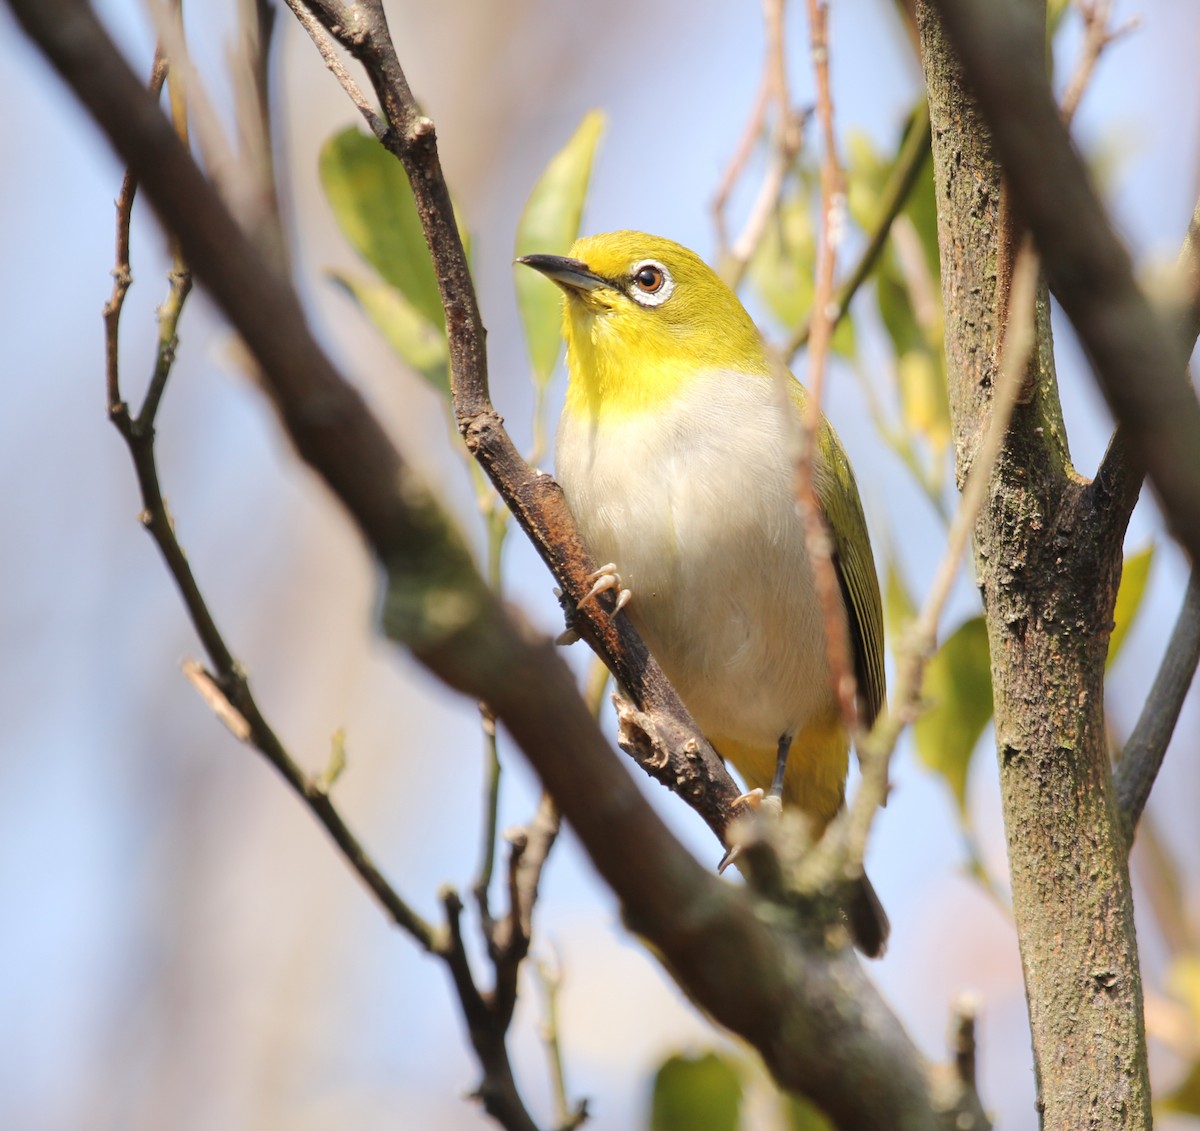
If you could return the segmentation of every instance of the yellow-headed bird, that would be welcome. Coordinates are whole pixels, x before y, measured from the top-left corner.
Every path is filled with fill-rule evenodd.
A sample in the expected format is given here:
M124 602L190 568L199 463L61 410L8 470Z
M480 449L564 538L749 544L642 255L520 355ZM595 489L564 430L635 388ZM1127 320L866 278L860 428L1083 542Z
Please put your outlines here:
M622 231L579 239L568 256L530 255L521 259L562 288L569 385L557 434L556 473L586 545L611 573L599 583L629 588L628 614L707 738L753 788L771 789L807 816L818 837L843 804L850 743L831 678L823 620L796 500L794 461L772 369L756 326L733 292L697 255L672 241L638 232ZM862 722L872 724L884 701L883 620L878 580L855 479L833 427L822 419L814 459L814 487L833 541L833 557L852 646ZM868 956L882 953L889 924L866 877L845 910L857 944ZM807 394L797 380L788 381L793 403L802 412Z

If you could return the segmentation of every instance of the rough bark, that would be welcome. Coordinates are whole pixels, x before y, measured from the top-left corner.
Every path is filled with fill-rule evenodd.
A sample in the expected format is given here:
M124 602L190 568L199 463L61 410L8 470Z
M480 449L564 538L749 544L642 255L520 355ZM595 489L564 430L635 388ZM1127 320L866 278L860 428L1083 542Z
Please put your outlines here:
M1125 846L1104 736L1103 675L1129 506L1078 475L1071 467L1053 367L1047 300L1043 287L1037 314L1039 337L1022 403L1018 404L975 534L975 565L986 612L992 659L997 747L1017 926L1025 978L1043 1127L1060 1129L1149 1127L1150 1109L1141 985ZM918 5L922 53L930 97L950 399L960 483L986 425L1007 305L1008 279L1020 233L1014 211L1005 205L1003 184L984 120L966 90L962 74L935 10L924 0Z

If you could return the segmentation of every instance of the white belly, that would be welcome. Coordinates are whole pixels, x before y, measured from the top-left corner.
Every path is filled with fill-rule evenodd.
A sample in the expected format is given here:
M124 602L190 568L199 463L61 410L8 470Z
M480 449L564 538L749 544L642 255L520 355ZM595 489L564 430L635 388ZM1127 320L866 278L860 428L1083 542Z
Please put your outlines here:
M556 472L584 539L598 563L614 561L633 597L627 611L704 732L764 747L835 709L820 614L794 495L794 468L770 379L717 373L697 381L685 395L647 418L605 422L605 436L598 436L592 419L564 414L558 429Z

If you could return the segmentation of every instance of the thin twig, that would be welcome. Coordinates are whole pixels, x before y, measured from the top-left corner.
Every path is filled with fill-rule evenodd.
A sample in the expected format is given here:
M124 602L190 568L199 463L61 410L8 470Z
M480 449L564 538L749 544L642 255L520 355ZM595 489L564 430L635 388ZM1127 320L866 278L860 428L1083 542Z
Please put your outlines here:
M491 994L482 993L476 982L466 949L461 920L463 905L457 893L452 888L445 888L441 897L448 927L438 952L449 970L468 1031L468 1035L483 1072L483 1077L474 1093L485 1109L506 1131L539 1131L520 1095L513 1074L505 1037L516 989L501 984L500 968L497 964L497 990ZM497 1002L502 992L505 1000Z
M803 116L792 109L787 79L786 40L784 22L785 0L763 0L767 47L763 79L764 108L774 102L775 120L767 169L741 232L720 258L720 275L730 287L737 289L767 230L772 217L777 215L784 186L803 144Z
M163 51L171 61L171 76L174 122L178 131L182 109L185 105L190 124L211 176L236 215L242 216L246 202L252 198L252 190L247 188L239 162L224 132L220 118L194 65L187 47L179 0L146 0L145 6Z
M1131 736L1125 745L1115 771L1116 795L1131 841L1161 766L1185 699L1200 659L1200 569L1193 568L1186 589L1183 604L1154 682Z
M831 305L837 252L844 224L845 197L837 154L829 76L828 11L825 0L808 0L810 43L816 81L816 101L823 146L821 166L821 221L813 304L813 330L808 348L807 395L803 416L803 440L796 461L796 492L804 525L806 545L821 610L829 667L842 721L850 733L857 731L856 684L850 650L848 626L833 560L833 544L816 491L814 471L819 434L822 424L821 403L827 353L832 334Z
M901 732L918 714L925 668L935 649L939 622L977 518L991 486L992 474L1007 436L1009 423L1023 385L1035 339L1034 305L1039 263L1028 238L1019 252L1014 266L1007 318L988 425L967 472L959 504L947 536L947 544L924 603L898 652L897 677L892 707L858 745L863 777L858 792L845 817L846 857L851 873L859 870L874 813L887 798L889 761Z
M387 131L387 124L349 73L339 56L334 41L320 21L303 0L284 0L312 40L326 66L358 109L376 137L382 139Z
M574 1105L570 1102L561 1047L558 1001L562 975L557 963L552 967L548 960L538 959L535 968L545 1007L545 1014L541 1029L541 1034L549 1064L555 1107L556 1131L573 1131L584 1123L589 1116L587 1099L583 1098Z
M1069 125L1072 121L1076 111L1102 53L1110 44L1138 27L1140 22L1139 17L1134 17L1115 29L1109 27L1112 10L1112 0L1076 0L1076 6L1084 22L1085 30L1084 42L1080 57L1063 93L1060 104L1063 121Z
M271 76L276 10L271 0L239 0L239 18L241 33L231 49L229 66L233 89L239 157L245 172L247 191L243 224L254 236L265 256L282 275L290 274L290 254L283 227L273 147Z
M737 182L743 174L766 122L766 115L770 100L770 79L768 66L764 65L764 71L755 100L742 135L732 157L721 178L711 206L718 240L718 259L723 258L729 247L729 241L725 213L729 199Z

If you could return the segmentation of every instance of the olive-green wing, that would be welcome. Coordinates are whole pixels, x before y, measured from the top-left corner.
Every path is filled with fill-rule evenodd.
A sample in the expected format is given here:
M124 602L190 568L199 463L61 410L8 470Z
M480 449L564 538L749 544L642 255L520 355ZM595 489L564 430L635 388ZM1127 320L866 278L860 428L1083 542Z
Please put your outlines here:
M817 495L829 526L834 545L833 560L848 613L849 628L864 727L870 727L884 706L885 694L883 609L876 569L856 481L842 446L831 426L825 421L820 438L820 457L814 480Z

